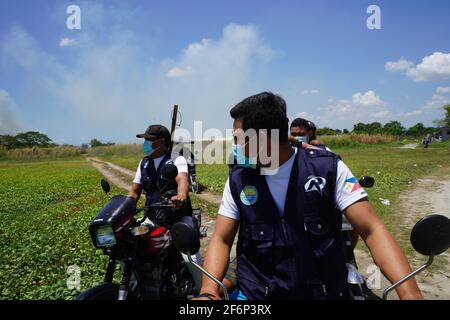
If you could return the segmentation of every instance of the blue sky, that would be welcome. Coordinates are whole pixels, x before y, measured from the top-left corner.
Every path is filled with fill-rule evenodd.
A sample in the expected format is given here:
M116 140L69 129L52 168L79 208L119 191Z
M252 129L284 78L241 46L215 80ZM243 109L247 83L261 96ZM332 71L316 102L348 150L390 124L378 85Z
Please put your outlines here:
M89 141L93 137L114 142L138 142L133 136L151 123L159 122L169 126L171 105L179 104L183 116L182 127L191 131L195 120L203 120L203 129L216 128L223 130L232 126L228 110L246 96L268 89L286 98L290 119L299 115L315 121L319 127L350 128L357 122L400 120L406 127L422 121L427 126L443 115L441 107L450 101L450 1L444 1L198 1L50 1L0 0L0 134L31 130L46 132L55 142L78 144ZM81 8L81 30L68 30L66 26L66 9L72 3ZM381 30L368 30L366 8L373 3L381 8Z

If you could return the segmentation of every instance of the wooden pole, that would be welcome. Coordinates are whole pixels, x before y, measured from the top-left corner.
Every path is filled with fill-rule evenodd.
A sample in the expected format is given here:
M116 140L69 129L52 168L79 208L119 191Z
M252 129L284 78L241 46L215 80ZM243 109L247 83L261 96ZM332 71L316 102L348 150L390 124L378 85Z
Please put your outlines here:
M172 112L172 116L171 131L171 140L170 144L169 151L172 151L173 147L173 143L174 143L173 139L174 139L173 135L176 127L176 123L178 111L178 105L174 105Z

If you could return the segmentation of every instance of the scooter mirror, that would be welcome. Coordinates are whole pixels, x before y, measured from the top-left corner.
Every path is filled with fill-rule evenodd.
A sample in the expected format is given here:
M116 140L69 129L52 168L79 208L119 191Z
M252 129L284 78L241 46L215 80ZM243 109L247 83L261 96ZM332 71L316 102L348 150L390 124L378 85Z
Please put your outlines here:
M424 255L429 256L439 255L449 249L450 245L450 219L442 215L430 215L423 218L416 223L411 232L410 240L412 245L416 251Z
M110 192L111 189L109 184L108 181L107 181L103 179L101 179L101 186L103 190L106 194Z
M191 226L184 222L178 222L172 226L171 231L172 238L176 248L181 252L185 254L191 255L197 253L200 247L200 240L198 232Z
M369 176L362 176L358 181L361 187L362 186L364 188L371 188L373 187L375 183L375 179L373 177Z

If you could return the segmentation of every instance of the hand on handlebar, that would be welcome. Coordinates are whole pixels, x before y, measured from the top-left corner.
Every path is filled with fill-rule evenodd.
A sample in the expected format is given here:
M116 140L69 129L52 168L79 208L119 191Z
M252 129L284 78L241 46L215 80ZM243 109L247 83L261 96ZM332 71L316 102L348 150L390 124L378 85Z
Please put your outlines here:
M173 208L178 209L179 209L185 204L186 200L186 195L182 194L177 194L171 198L171 204Z
M220 296L210 293L203 292L205 293L201 293L197 296L191 299L192 300L222 300Z

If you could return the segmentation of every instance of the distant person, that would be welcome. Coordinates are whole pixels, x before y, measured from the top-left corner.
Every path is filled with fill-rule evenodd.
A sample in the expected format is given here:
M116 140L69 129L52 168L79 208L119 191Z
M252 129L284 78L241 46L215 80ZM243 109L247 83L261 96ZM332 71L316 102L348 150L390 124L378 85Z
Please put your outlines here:
M306 143L326 150L331 151L328 147L323 144L317 139L316 132L317 128L313 122L302 118L297 118L292 121L290 128L290 133L289 140L292 146L296 147L300 147L300 143Z
M431 141L431 134L427 134L423 141L424 147L426 149L427 149L429 144Z

